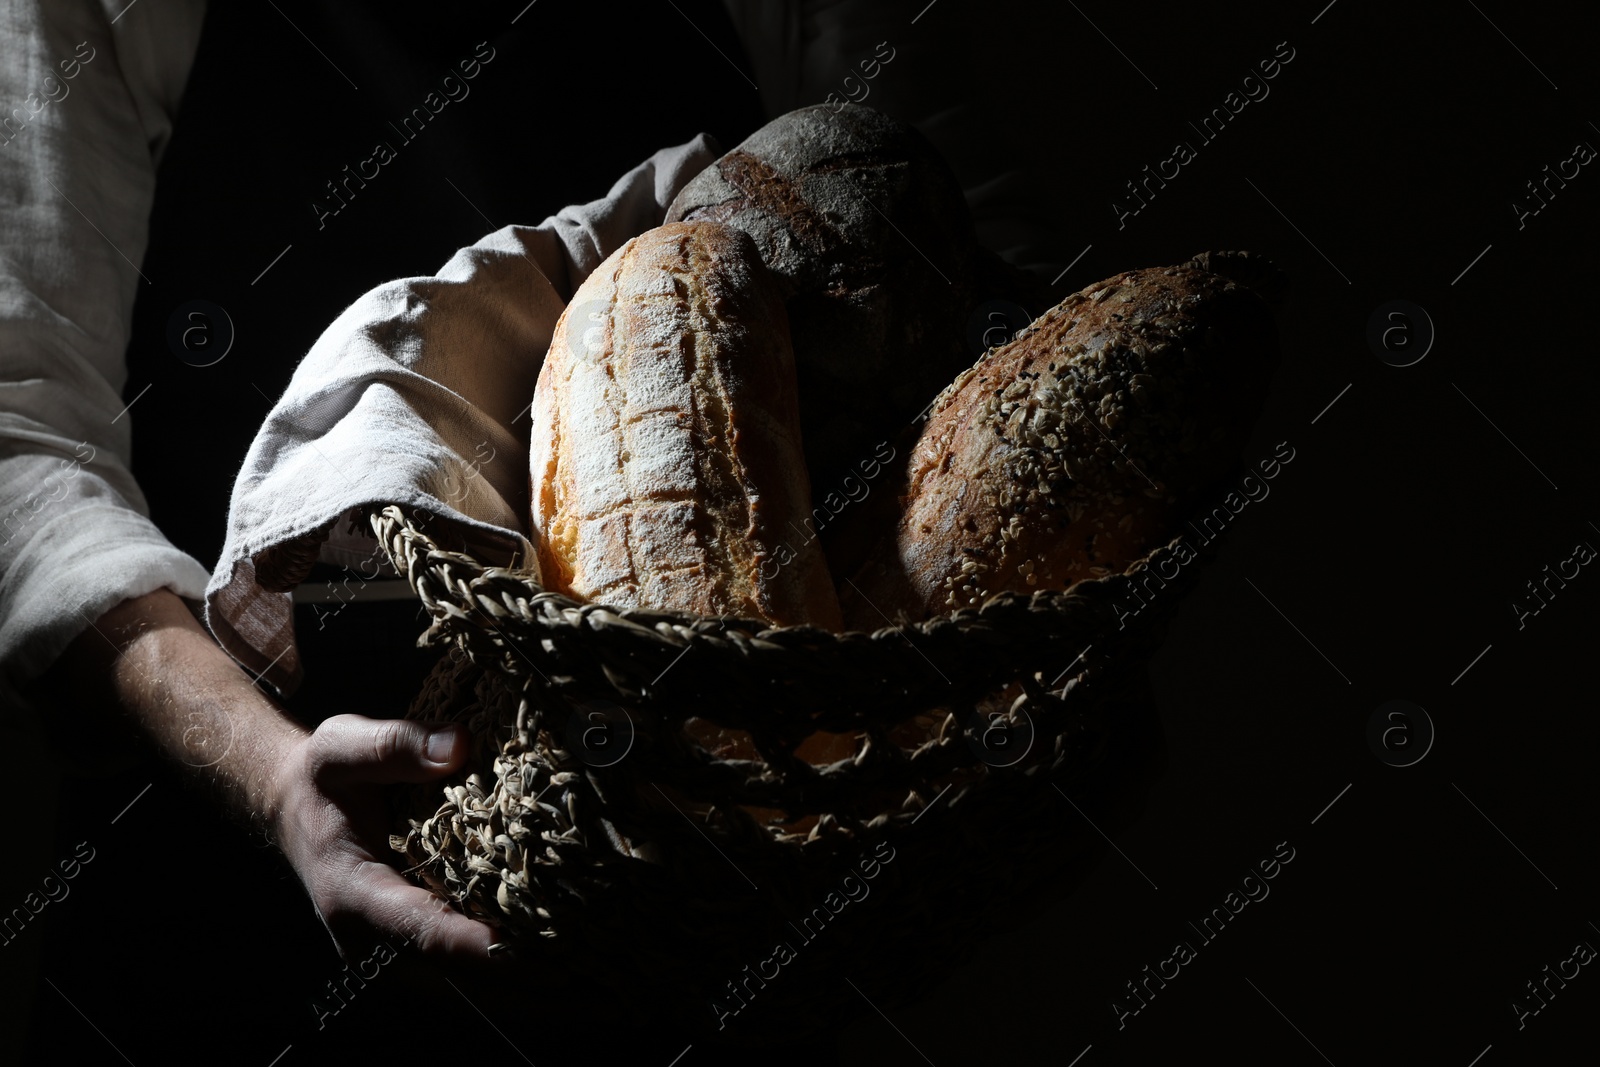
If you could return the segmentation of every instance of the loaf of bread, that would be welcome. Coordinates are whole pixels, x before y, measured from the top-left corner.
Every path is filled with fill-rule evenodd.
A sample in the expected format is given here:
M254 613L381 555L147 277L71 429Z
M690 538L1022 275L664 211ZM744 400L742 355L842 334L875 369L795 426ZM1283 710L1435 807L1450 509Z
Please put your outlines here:
M913 621L979 604L997 592L1066 587L1081 579L1117 572L1173 536L1183 510L1235 463L1263 402L1279 353L1270 303L1282 289L1283 275L1260 255L1210 252L1179 266L1125 272L1070 296L962 374L940 395L910 455L894 508L886 510L874 549L840 594L848 628L876 630L902 612Z
M531 522L544 588L611 605L757 618L778 625L839 626L838 604L820 547L796 539L792 528L809 510L809 481L802 453L792 351L783 299L747 234L713 221L668 224L633 239L605 260L578 289L557 327L535 388L530 461Z
M875 448L918 415L950 379L973 360L965 340L968 316L980 300L1012 294L978 289L1018 276L979 249L961 188L943 158L918 131L869 107L851 104L837 111L825 105L802 108L771 121L691 181L668 207L667 218L720 220L749 234L783 288L793 332L804 442L817 504L874 455ZM832 513L824 508L814 525L826 524Z

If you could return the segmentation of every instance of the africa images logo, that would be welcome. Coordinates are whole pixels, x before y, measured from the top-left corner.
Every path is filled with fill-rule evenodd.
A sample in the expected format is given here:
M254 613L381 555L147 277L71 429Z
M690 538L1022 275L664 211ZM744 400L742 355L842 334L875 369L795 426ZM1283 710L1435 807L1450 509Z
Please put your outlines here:
M460 76L453 72L440 78L438 89L430 90L419 105L400 120L400 124L388 123L398 136L401 147L417 138L432 119L438 116L449 103L464 101L472 89L466 83L481 73L481 69L495 58L496 52L485 42L479 42L472 58L461 59L456 66ZM359 162L353 171L349 164L343 167L340 178L325 182L330 200L312 200L311 208L318 221L318 231L325 228L327 218L336 215L347 206L346 199L353 200L357 191L366 187L366 182L378 178L382 168L398 157L398 151L388 140L380 140L374 145L371 155Z

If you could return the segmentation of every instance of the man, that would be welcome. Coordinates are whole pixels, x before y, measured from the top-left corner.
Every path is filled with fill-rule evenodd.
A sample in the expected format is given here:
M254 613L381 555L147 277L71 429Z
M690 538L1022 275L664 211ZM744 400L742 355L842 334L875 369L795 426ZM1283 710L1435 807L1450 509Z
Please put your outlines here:
M858 52L871 57L878 30L803 3L774 8L729 3L753 56L749 63L716 4L684 4L636 27L597 27L591 15L508 3L437 27L432 5L388 6L382 15L317 5L252 8L80 2L6 6L0 161L0 383L0 674L12 751L41 752L62 708L121 708L170 757L282 850L345 959L388 937L445 961L485 960L494 931L449 909L388 866L384 786L444 778L465 758L463 737L394 718L416 671L400 672L391 698L356 709L327 670L287 702L225 652L197 617L220 536L229 485L264 409L230 410L280 387L317 333L360 293L398 274L422 275L513 212L586 201L656 146L685 143L703 128L730 146L763 118L750 73L762 83L767 116L821 99ZM238 350L198 380L165 343L174 306L225 287L204 280L224 265L237 277L222 300L242 326ZM443 69L466 88L420 130L395 129L399 157L376 174L362 165L374 131L416 112L418 86L439 81ZM21 901L54 858L47 819L20 827L29 836L5 899ZM320 628L302 607L295 617L303 651L331 665L347 659L357 626ZM58 786L47 760L28 758L12 788L22 795L53 797ZM611 197L662 211L676 187L655 188L648 174ZM695 73L669 100L647 90L664 58ZM621 227L595 223L596 256L652 223L640 214ZM226 406L229 414L194 417L204 442L185 439L184 414ZM6 970L24 1004L35 986L26 967ZM405 616L384 626L392 647L415 636ZM952 114L936 94L917 99L923 114ZM38 952L39 937L11 937L6 951ZM455 54L488 68L468 82ZM581 278L549 278L562 300ZM530 135L516 121L531 109L542 119ZM132 426L142 428L136 479ZM872 105L893 97L884 76Z

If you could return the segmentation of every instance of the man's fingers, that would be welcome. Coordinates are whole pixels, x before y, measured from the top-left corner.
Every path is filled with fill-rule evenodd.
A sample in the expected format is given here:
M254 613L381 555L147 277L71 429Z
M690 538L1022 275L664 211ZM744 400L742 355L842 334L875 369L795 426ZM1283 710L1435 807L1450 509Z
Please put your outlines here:
M393 937L393 948L406 944L431 958L488 960L488 947L500 939L493 928L454 911L426 890L409 884L401 875L382 863L372 861L363 864L348 880L345 905L323 918L344 957L360 950L360 937L376 931L380 937Z
M467 743L466 730L454 725L430 727L414 721L399 719L371 719L351 713L329 718L317 727L309 742L308 758L312 777L321 787L359 782L379 783L426 782L454 769L466 756Z
M368 957L374 938L397 950L406 945L431 958L483 962L489 960L488 947L500 940L493 927L462 915L376 857L375 849L381 851L382 796L379 784L431 781L460 766L467 756L469 732L456 725L433 727L410 720L378 720L348 713L326 719L306 741L298 772L299 790L290 793L298 799L286 824L290 838L287 850L340 954L347 962Z

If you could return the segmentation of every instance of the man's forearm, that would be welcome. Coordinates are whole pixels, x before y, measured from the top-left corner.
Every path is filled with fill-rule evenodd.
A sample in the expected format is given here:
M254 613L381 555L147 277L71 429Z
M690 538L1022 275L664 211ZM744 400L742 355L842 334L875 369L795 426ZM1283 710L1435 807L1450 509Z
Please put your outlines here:
M238 665L220 648L176 595L165 589L120 603L80 635L38 682L38 688L97 703L111 703L127 711L164 752L188 767L212 788L231 812L269 834L273 820L272 774L291 747L308 733L251 681Z

